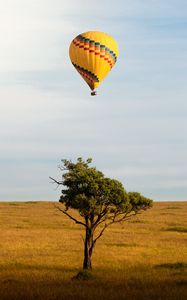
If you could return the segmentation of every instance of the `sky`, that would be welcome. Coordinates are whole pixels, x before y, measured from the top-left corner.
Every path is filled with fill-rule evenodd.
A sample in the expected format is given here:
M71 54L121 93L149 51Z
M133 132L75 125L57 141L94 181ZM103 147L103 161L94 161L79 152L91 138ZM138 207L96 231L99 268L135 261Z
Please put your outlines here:
M37 200L58 201L61 189L51 183L49 176L61 180L61 173L58 167L64 158L74 160L78 157L92 157L94 165L107 176L120 180L127 191L137 191L157 201L187 200L187 56L187 0L118 0L114 1L56 0L0 0L0 170L0 201L18 201ZM77 34L91 30L103 31L114 37L119 43L119 56L116 65L98 89L98 97L91 97L89 88L72 66L69 57L69 44Z

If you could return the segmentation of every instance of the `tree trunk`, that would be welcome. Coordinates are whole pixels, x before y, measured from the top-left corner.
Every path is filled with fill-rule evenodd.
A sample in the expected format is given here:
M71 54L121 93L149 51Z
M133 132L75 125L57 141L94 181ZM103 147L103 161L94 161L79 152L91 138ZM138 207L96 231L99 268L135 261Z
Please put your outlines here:
M92 268L91 255L92 257L92 246L93 234L91 229L87 227L86 230L86 232L84 244L84 254L83 269L86 270L91 270Z

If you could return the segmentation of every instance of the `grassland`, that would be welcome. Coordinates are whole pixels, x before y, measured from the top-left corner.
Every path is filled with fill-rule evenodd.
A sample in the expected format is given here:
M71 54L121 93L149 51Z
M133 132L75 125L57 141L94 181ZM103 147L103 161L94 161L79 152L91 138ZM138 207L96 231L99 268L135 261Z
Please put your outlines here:
M81 226L75 224L54 207L54 203L40 202L16 202L6 203L0 202L0 300L27 300L35 299L54 300L67 299L71 300L88 299L107 300L111 299L118 300L122 299L131 300L143 299L150 300L180 300L187 299L187 202L169 202L155 203L153 208L147 211L122 225L117 224L106 231L105 235L98 241L93 257L94 279L89 281L82 281L72 280L82 266L82 259L83 245L82 238L83 232Z

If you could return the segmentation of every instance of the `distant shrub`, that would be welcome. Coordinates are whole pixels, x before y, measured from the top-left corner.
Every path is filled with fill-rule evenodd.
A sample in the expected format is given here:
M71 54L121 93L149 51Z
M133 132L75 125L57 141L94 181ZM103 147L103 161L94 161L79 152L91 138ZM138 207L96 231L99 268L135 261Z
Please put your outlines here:
M163 209L181 209L181 207L175 206L169 206L166 208Z
M126 243L108 243L107 246L111 246L109 247L113 246L118 247L135 247L138 245L134 243L130 244Z
M127 222L132 223L138 223L143 224L147 224L150 222L146 221L137 219L135 220L131 220Z
M187 231L187 226L174 226L167 229L167 231L181 232L186 233Z
M187 263L179 262L175 263L168 263L156 265L156 268L165 268L177 270L183 270L187 268Z

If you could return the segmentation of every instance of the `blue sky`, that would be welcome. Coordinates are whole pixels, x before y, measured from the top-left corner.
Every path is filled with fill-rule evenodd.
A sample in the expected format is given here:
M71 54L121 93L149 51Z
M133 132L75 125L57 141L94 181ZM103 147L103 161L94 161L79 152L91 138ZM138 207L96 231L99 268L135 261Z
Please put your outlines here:
M0 200L58 200L61 191L50 183L49 176L60 178L61 174L57 168L62 158L92 157L94 165L108 176L119 179L128 191L134 190L156 200L187 200L187 69L187 2L183 0L142 0L96 1L92 3L87 1L39 0L7 0L0 2L0 159ZM97 97L90 97L89 89L73 68L69 59L68 50L71 40L78 34L90 30L97 30L106 32L111 35L118 41L120 54L116 66L100 86Z

